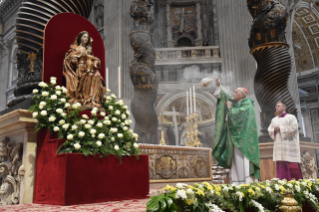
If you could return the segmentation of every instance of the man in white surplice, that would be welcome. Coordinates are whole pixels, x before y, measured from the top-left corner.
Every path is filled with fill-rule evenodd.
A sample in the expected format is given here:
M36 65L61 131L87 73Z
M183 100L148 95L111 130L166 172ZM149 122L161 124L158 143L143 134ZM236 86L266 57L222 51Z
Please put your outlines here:
M286 113L286 105L280 100L276 105L276 113L280 115L273 118L270 125L268 129L270 137L274 140L273 161L276 161L277 178L281 179L285 179L289 181L293 178L297 180L302 178L302 174L299 163L301 162L300 155L300 147L299 140L298 123L296 117L293 115Z

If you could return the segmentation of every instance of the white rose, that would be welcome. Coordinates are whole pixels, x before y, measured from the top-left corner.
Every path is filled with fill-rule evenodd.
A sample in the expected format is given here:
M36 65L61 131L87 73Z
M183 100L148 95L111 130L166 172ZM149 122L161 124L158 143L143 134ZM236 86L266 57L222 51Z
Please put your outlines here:
M61 115L62 117L66 117L68 115L66 113L62 113Z
M107 88L106 91L108 93L112 92L111 91L111 90Z
M116 99L116 95L114 94L109 95L114 99Z
M115 113L115 115L120 115L122 113L118 110L116 110Z
M106 125L110 125L111 123L111 121L107 120L106 119L103 123Z
M102 144L102 142L101 141L97 141L96 144L99 148Z
M110 131L112 133L114 133L118 131L117 128L111 128Z
M79 143L75 143L77 144L74 144L75 149L77 150L81 148L81 145Z
M65 120L63 119L59 121L60 126L61 125L65 124Z
M130 112L127 110L126 109L126 113L129 117L130 116Z
M69 124L65 124L61 127L65 130L67 130L69 128Z
M94 138L95 138L95 134L91 134L91 137Z
M84 115L83 113L82 118L86 119L90 119L89 118L85 113Z
M73 135L71 134L70 133L67 137L68 140L72 140L73 139Z
M44 107L45 106L39 105L39 109L42 110Z
M125 120L124 124L125 122L125 125L129 125L129 124L128 120Z
M115 141L115 138L113 137L111 137L111 141Z
M67 93L67 89L64 87L62 87L63 94L64 92L66 94Z
M63 109L59 108L57 110L56 108L56 112L59 114L62 114L63 113Z
M61 90L62 89L61 86L58 85L54 88L57 90Z
M96 110L92 110L91 112L92 116L96 116L97 115L97 111Z
M46 110L42 110L40 114L43 116L47 116L47 111Z
M106 113L104 112L100 112L100 116L105 117Z
M138 139L138 134L137 133L133 133L133 136L137 142Z
M36 118L38 116L38 112L33 112L32 116L34 117L32 118Z
M123 127L123 130L126 131L128 130L128 127Z
M43 106L44 107L45 107L47 103L43 101L41 101L39 105Z
M86 124L83 126L87 129L90 129L92 126L90 124Z
M135 142L133 146L136 148L139 148L139 145L136 143Z
M56 95L60 96L61 95L61 91L56 91L56 93L55 91Z
M111 100L113 99L109 96L107 96L106 98L107 100Z
M113 106L109 106L109 110L113 110Z
M193 194L194 193L192 189L188 188L186 191L187 194Z
M118 133L117 136L119 138L123 138L123 134L122 133Z
M122 114L121 117L123 120L126 119L126 115L124 114Z
M64 102L65 104L66 100L65 98L61 98L60 100L63 104Z
M132 122L131 118L130 120L129 118L128 123L131 124Z
M43 91L42 94L43 97L47 97L49 94L49 92Z
M129 131L130 134L133 134L133 130L131 128Z
M82 131L80 131L78 135L80 136L78 137L84 137L85 135L86 134Z
M57 96L55 95L53 95L49 98L52 100L56 100L57 98Z
M109 120L109 117L107 116L103 119L108 120Z
M48 87L47 83L43 82L40 82L38 85L43 88Z
M72 130L74 131L78 129L78 126L74 125L72 125Z
M115 116L114 118L113 116L112 121L116 122L118 120Z
M56 119L56 117L54 116L50 116L49 118L49 122L54 122Z
M94 125L94 121L93 120L89 120L88 122L90 125Z
M70 103L66 103L65 106L65 108L69 108L70 107Z
M100 133L98 136L99 139L103 139L105 136L105 134L104 133Z
M124 104L123 100L119 100L115 103L121 106Z
M78 103L77 105L76 103L72 105L73 110L74 109L78 109L79 105L78 107Z
M99 122L96 124L97 127L102 128L103 127L103 123Z
M127 110L128 108L128 106L126 105L122 107Z
M86 124L86 120L82 119L80 121L81 124Z
M40 91L38 89L34 89L33 92L33 94L36 94Z
M95 134L97 131L95 129L91 129L90 132L91 134Z
M117 152L119 150L119 146L117 145L115 145L114 148Z
M56 126L52 129L56 132L59 131L59 127L57 126Z
M55 80L56 82L57 78L53 76L49 78L51 79L49 80Z

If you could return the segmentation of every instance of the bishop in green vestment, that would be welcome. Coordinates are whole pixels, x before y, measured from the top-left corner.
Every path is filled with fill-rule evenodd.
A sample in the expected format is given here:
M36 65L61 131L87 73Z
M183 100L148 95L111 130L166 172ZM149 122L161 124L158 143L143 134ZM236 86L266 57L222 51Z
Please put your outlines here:
M217 90L214 94L218 99L217 106L215 131L213 143L213 157L218 161L219 165L225 168L230 168L230 176L232 184L246 184L260 179L260 164L259 147L256 117L253 105L254 101L246 97L248 91L244 88L240 88L236 89L232 98L229 94L228 95L220 84L220 79L216 79Z

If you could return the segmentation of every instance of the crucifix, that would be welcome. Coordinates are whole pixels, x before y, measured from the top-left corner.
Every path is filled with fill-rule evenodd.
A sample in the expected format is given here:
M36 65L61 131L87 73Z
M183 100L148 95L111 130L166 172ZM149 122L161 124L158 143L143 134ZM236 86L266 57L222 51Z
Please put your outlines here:
M174 106L172 107L172 111L166 111L161 114L168 116L172 116L173 118L174 130L176 146L179 146L179 134L177 120L177 116L185 116L186 114L182 112L176 112L176 110Z
M186 11L185 13L185 9L183 6L181 13L179 8L177 11L177 12L174 13L174 15L180 15L181 17L180 21L180 25L179 32L182 33L183 33L184 29L185 16L192 13L194 11Z

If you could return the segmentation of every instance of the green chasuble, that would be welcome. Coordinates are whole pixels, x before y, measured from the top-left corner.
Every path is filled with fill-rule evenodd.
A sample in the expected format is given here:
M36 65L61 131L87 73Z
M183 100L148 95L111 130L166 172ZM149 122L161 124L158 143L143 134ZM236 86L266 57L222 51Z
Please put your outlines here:
M218 100L216 114L216 121L213 145L213 156L219 163L219 165L225 168L231 168L232 164L232 159L234 151L234 144L238 149L250 162L249 172L251 176L260 179L260 162L259 147L257 127L256 118L253 104L253 100L246 98L239 103L234 102L231 96L226 93L223 89L221 89L220 98ZM233 106L228 110L226 103L228 101L233 101Z

